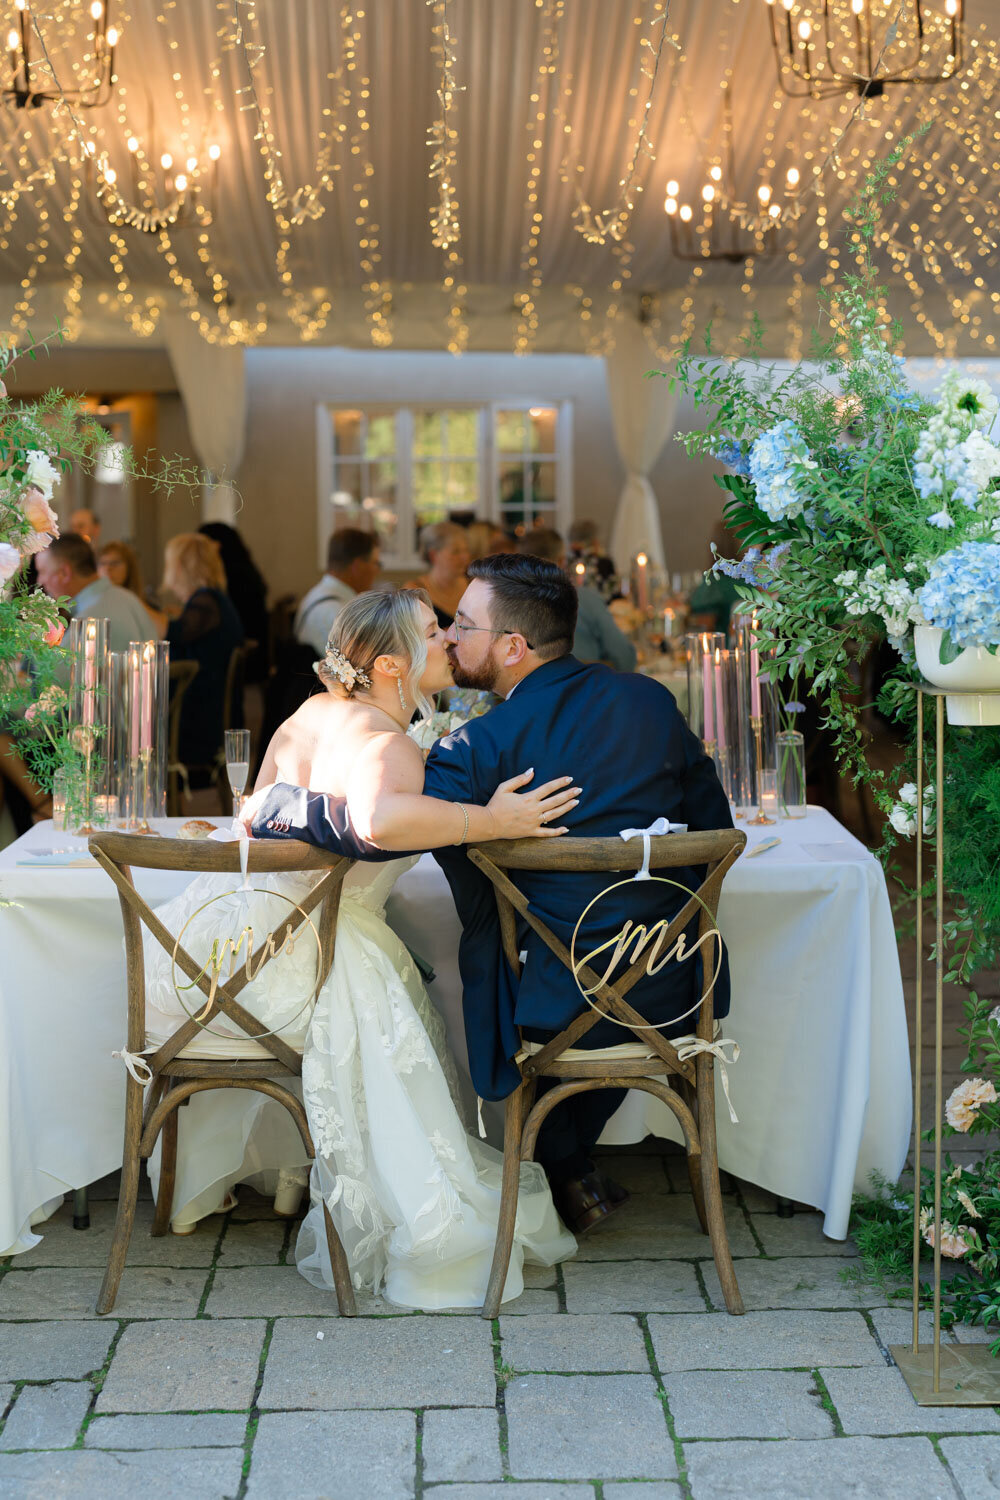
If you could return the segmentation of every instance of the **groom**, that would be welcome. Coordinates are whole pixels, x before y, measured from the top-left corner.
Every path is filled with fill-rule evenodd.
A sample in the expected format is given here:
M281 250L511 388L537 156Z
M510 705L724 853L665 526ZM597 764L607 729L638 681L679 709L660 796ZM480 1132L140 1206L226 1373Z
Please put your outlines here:
M562 569L537 557L501 554L475 562L447 638L456 685L493 691L505 701L435 744L426 763L424 794L445 800L486 804L499 783L533 766L535 784L570 774L582 788L579 805L565 820L576 837L616 837L622 829L646 827L661 815L694 831L732 827L729 805L710 760L686 725L670 692L650 678L581 663L570 654L577 614L577 590ZM529 928L517 934L526 954L519 983L503 955L493 888L460 846L433 851L451 886L463 930L459 955L470 1072L480 1097L502 1099L521 1081L514 1059L523 1039L544 1042L568 1024L586 1005L574 977ZM613 1210L626 1195L595 1170L589 1154L625 1092L605 1089L571 1096L549 1113L539 1134L536 1155L548 1174L560 1214L579 1233ZM299 838L359 859L386 857L355 834L344 801L277 784L252 818L254 836ZM517 878L534 911L567 946L587 905L616 879L605 873L522 871ZM639 980L628 999L646 1018L677 1034L692 1030L703 981L698 955ZM626 919L649 924L676 914L686 897L659 882L631 883L600 901L585 925L588 952L618 932ZM610 1021L601 1021L580 1040L581 1047L604 1047L635 1038ZM725 964L715 989L716 1014L726 1015L730 998ZM683 869L670 872L677 881L695 890L705 872Z

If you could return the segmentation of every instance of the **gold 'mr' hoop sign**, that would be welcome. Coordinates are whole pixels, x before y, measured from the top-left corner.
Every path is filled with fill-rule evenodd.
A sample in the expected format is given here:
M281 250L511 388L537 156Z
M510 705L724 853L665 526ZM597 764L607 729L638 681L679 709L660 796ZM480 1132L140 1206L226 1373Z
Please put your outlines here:
M699 937L690 949L686 949L686 936L683 929L669 951L659 957L657 951L666 930L674 919L661 918L647 931L645 924L627 921L617 934L577 960L576 947L579 931L588 914L601 899L621 887L636 884L635 876L614 883L598 893L587 905L575 925L570 946L571 968L575 982L584 1000L603 1018L632 1031L661 1029L675 1026L698 1010L714 986L721 970L723 953L721 934L714 926ZM602 985L611 983L615 970L625 957L628 946L635 944L630 964L636 962L651 941L654 945L647 961L646 975L656 975L672 958L679 964L693 957L705 941L718 939L716 968L700 998L687 1012L659 1023L640 1024L622 1021L600 1008L591 997ZM580 980L580 970L609 948L614 950L606 971L590 989L585 989ZM688 899L694 899L714 923L715 918L704 899L680 882L665 877L650 875L646 878L671 886L683 892Z
M176 957L186 931L201 913L216 902L245 892L233 890L217 894L200 905L187 920L175 940L171 956L171 982L178 1000L186 1015L210 1035L231 1040L231 1033L214 1030L204 1020L213 1003L227 957L231 961L227 980L233 976L237 956L246 941L245 970L248 984L252 983L266 963L278 956L278 947L274 941L274 932L269 933L255 971L252 966L253 954L253 924L245 925L235 941L229 936L222 941L221 950L218 937L213 942L211 952L194 980L185 985L179 985L176 976ZM289 1028L316 1001L322 981L322 944L312 919L302 907L279 891L250 887L251 891L284 900L300 916L312 933L317 949L317 979L309 994L294 1014L279 1027L255 1034L253 1040L279 1034ZM200 1011L196 1013L189 1009L181 991L193 989L209 969L211 973L210 993ZM297 937L289 924L285 929L285 939L281 942L280 951L292 955Z

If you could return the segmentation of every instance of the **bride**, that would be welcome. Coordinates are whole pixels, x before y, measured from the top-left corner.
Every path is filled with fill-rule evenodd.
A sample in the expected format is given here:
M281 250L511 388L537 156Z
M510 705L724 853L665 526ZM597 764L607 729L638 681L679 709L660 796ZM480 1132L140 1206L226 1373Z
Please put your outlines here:
M321 1210L325 1198L345 1247L354 1284L404 1306L428 1309L481 1304L489 1276L499 1208L501 1156L466 1131L443 1028L409 953L385 922L384 905L395 881L416 861L413 856L353 866L344 883L332 970L317 998L303 1038L302 1002L316 958L304 942L266 966L240 997L245 1006L292 1044L303 1045L302 1093L316 1150L310 1181L311 1204L295 1245L298 1269L314 1286L333 1288ZM452 684L443 633L421 592L362 594L343 609L331 631L326 659L315 668L329 691L308 700L275 734L260 770L258 787L278 780L345 797L355 830L385 851L561 833L557 818L576 804L568 777L529 791L530 770L500 786L486 808L423 797L423 755L406 731L414 711L429 711L428 695ZM219 892L221 876L201 876L170 904L164 919L175 932L186 919L185 944L200 963L216 939L229 904L237 921L270 930L318 877L305 874L256 877L253 893ZM523 1261L550 1265L574 1253L575 1241L558 1220L541 1167L523 1164L515 1245L504 1300L521 1295ZM151 944L146 948L149 1041L167 1036L184 1016L168 968ZM223 1017L214 1017L207 1051L248 1053L247 1039ZM242 1131L243 1162L229 1164L226 1185L266 1163L248 1123ZM187 1201L179 1179L176 1202L187 1203L188 1218L211 1209ZM301 1163L301 1147L284 1158L285 1166Z

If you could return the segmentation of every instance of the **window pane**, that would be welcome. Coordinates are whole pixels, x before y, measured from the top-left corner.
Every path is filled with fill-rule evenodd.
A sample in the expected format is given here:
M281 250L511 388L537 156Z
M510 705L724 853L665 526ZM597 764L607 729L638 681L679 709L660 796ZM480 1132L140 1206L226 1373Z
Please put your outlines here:
M552 407L532 407L529 412L529 425L530 451L538 453L555 454L556 409Z
M397 476L395 463L372 463L369 467L367 492L361 503L369 524L373 526L387 550L391 550L398 522L397 509Z
M512 529L525 521L526 500L524 482L524 466L520 463L502 465L500 473L500 506L505 528Z
M522 411L497 411L496 416L496 445L499 452L506 453L521 453L525 452L526 432L526 413Z
M449 455L467 458L474 458L478 452L477 431L478 414L471 410L453 410L446 413L447 427L447 450Z
M437 412L419 411L414 413L414 455L418 457L436 457L443 452L443 438L441 414Z
M556 477L555 464L550 462L536 462L532 467L532 489L536 509L541 505L554 505L556 496L555 481Z
M345 505L349 503L361 503L361 469L359 464L341 462L334 465L334 505Z
M449 510L465 509L475 509L478 503L478 465L474 462L452 463L449 466L447 494Z
M445 466L437 463L415 463L413 467L414 499L414 512L418 528L444 518L446 507L446 498L445 489L446 477Z
M360 454L361 449L360 444L362 415L360 411L337 411L333 413L334 435L334 451L336 456Z
M391 414L369 416L366 443L366 455L372 458L394 457L396 444L395 429L395 416Z

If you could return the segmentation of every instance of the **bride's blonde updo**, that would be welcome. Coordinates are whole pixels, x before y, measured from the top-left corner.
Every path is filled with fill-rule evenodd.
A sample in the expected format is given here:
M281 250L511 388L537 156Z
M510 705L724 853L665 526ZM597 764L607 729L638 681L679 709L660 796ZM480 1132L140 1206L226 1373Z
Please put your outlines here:
M407 700L425 718L433 709L418 687L427 663L426 637L419 607L422 602L430 607L429 598L423 590L409 589L396 591L371 591L358 595L340 611L330 631L325 659L314 664L314 669L329 691L343 697L350 698L371 689L373 666L378 657L385 655L402 656L410 665L403 680Z

